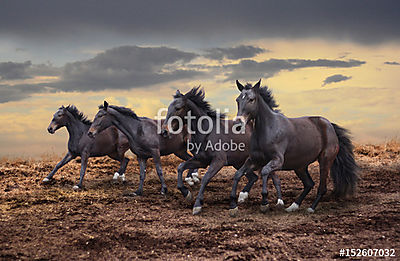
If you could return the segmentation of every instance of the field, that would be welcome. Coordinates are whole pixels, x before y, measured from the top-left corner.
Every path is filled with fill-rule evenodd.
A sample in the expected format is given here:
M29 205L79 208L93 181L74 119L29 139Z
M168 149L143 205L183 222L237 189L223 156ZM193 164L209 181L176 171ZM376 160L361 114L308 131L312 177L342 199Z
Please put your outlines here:
M138 163L132 159L128 166L126 184L112 184L112 174L118 169L118 163L108 158L90 159L83 191L73 191L72 187L77 182L80 165L79 160L75 160L55 174L55 181L50 185L42 185L41 181L51 170L59 159L53 156L39 160L5 159L0 160L0 260L24 259L57 260L79 259L98 260L136 259L230 259L234 260L251 259L266 259L339 258L339 249L344 248L395 248L396 256L400 256L400 143L394 141L381 145L358 145L355 150L357 161L361 168L360 175L361 179L354 197L337 201L330 194L333 185L330 179L328 192L314 214L309 214L305 211L315 197L317 186L310 193L298 212L288 213L273 206L268 213L262 214L259 210L261 186L260 180L256 183L247 202L239 206L239 215L235 219L228 216L228 202L234 169L226 166L210 183L205 194L205 202L202 215L192 216L192 205L186 202L176 188L176 168L180 161L172 156L163 158L163 168L169 192L166 197L160 195L160 184L152 163L149 168L142 197L123 196L138 186ZM302 189L302 184L293 172L278 172L282 182L283 197L286 207L290 205ZM318 165L311 165L310 172L314 180L318 184ZM270 202L276 203L276 192L269 180ZM200 186L196 185L191 190L196 194Z

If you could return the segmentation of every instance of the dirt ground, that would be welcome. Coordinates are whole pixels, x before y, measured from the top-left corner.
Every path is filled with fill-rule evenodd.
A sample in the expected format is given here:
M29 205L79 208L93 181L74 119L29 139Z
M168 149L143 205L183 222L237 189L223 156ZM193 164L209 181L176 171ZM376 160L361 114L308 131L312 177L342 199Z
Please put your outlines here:
M77 182L80 165L79 160L73 161L55 175L55 181L50 185L42 185L41 180L52 170L58 159L27 160L5 159L0 160L0 260L28 259L52 260L85 259L91 260L144 259L230 259L234 260L251 259L272 259L339 258L339 249L344 248L395 248L396 256L400 256L400 145L397 141L381 145L361 145L356 147L357 161L361 168L360 181L356 195L346 200L336 201L328 194L320 204L314 214L308 214L305 210L316 196L316 185L297 213L289 213L273 207L270 212L263 214L259 211L261 184L260 179L255 185L247 202L239 206L240 213L237 218L231 218L228 213L228 202L234 171L231 167L224 168L210 183L205 194L205 202L202 215L192 216L192 203L186 203L176 188L176 167L180 161L172 156L163 158L163 168L169 190L168 196L160 196L160 184L152 163L149 167L143 197L128 197L123 194L134 189L138 186L138 164L132 159L127 170L128 183L115 185L111 181L113 173L118 169L118 163L108 158L91 159L82 191L73 191L72 186ZM293 172L280 172L285 207L289 206L303 189L300 181ZM318 165L311 165L310 172L314 180L318 184ZM276 191L269 180L270 201L276 203ZM196 194L199 188L197 184L191 190ZM330 179L328 191L332 192L332 183Z

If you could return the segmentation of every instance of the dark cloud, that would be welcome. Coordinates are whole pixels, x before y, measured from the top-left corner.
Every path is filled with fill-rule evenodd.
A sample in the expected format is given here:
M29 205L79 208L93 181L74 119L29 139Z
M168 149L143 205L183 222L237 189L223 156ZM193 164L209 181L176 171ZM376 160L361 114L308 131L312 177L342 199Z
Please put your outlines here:
M31 61L27 61L22 63L10 62L1 62L0 65L0 80L8 80L23 79L30 78L30 75L27 74L27 69L32 65Z
M29 97L33 94L47 91L51 90L44 85L46 84L30 84L8 85L1 85L0 83L0 103L3 103L11 101L16 101L24 99Z
M222 40L229 42L237 40L263 38L296 38L319 37L335 40L351 40L368 44L396 40L400 40L400 21L398 13L400 2L396 0L379 1L375 0L344 0L326 1L314 0L300 1L296 0L268 1L216 0L190 1L182 0L160 1L153 0L143 1L120 0L116 1L46 0L30 1L3 1L0 11L0 35L5 36L13 36L33 39L44 42L57 40L74 42L83 38L90 39L95 35L97 40L103 40L119 34L126 37L152 39L156 37L164 42L168 40L194 40L209 41Z
M112 89L127 89L182 79L191 78L203 73L195 70L188 70L182 69L182 66L197 57L197 54L166 47L151 47L123 46L121 47L113 48L97 55L93 58L85 61L80 61L66 64L63 69L60 81L52 85L57 89L65 91L82 91Z
M14 62L4 62L0 63L0 80L17 80L33 78L35 76L58 76L61 72L61 68L55 67L51 64L34 64L33 65L31 61L27 61L22 63Z
M389 65L400 65L400 63L393 61L394 62L390 61L386 61L388 62L384 62L384 64Z
M336 74L331 76L330 76L326 78L323 82L322 86L324 86L331 83L335 83L348 80L352 78L351 76L347 76L340 74Z
M297 69L313 67L347 68L360 66L366 62L352 59L346 61L340 60L319 59L315 60L301 59L270 59L262 62L258 62L253 60L245 59L247 60L242 60L237 64L233 64L224 66L224 68L230 70L225 80L228 81L237 79L253 81L260 78L268 78L273 76L281 71L285 70L289 70L289 71Z
M204 57L205 57L209 59L218 60L228 59L233 60L245 58L251 58L257 55L258 54L268 51L270 51L265 49L254 46L248 45L241 45L239 46L227 48L214 48L206 49L205 52Z

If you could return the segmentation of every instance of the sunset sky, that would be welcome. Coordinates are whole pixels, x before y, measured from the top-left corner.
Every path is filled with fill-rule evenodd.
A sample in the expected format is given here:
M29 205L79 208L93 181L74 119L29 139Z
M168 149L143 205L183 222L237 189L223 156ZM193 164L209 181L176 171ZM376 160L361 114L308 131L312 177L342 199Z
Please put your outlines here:
M238 94L234 80L254 83L260 79L272 89L281 110L287 116L321 115L338 124L350 129L356 142L377 143L400 137L400 1L394 1L186 1L24 1L1 1L0 9L0 156L36 157L46 154L60 155L65 152L68 135L66 129L59 130L55 135L50 135L46 129L55 111L62 105L74 104L91 119L97 111L97 106L106 100L111 104L130 107L140 116L155 117L158 109L168 105L177 89L185 92L195 86L201 85L214 108L229 109L229 116L236 115L235 99Z

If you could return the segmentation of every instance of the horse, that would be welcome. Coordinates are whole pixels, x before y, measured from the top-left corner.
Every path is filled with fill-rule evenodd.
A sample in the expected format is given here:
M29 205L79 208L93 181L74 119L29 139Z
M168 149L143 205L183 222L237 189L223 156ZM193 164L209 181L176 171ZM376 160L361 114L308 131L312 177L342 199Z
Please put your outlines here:
M187 160L191 157L187 152L186 142L189 136L187 133L182 133L165 138L157 132L157 121L146 117L139 117L129 108L112 105L110 105L104 100L104 104L99 106L99 110L94 119L87 133L90 138L95 138L110 126L114 126L127 136L129 143L129 148L137 157L140 169L140 181L139 188L130 195L134 196L139 196L143 194L143 188L146 172L146 165L147 159L152 158L155 164L157 173L161 183L161 195L167 194L167 187L165 183L162 171L160 156L174 154L183 160ZM194 172L196 170L190 170L190 173Z
M123 181L125 181L125 172L129 159L124 156L129 147L128 141L125 135L116 128L114 126L107 129L95 139L88 138L87 132L92 122L81 112L73 105L69 105L65 107L62 106L54 113L53 118L47 129L50 134L53 134L62 127L66 127L69 134L68 147L68 151L64 158L58 163L48 176L43 179L44 184L51 181L56 171L75 158L79 156L81 157L81 166L79 183L72 188L76 190L81 189L89 157L95 157L108 156L113 159L117 160L121 163L120 168L113 176L113 180L115 181L119 178Z
M245 126L243 132L238 133L232 120L227 120L224 115L216 112L205 99L205 92L199 87L195 87L185 94L181 94L179 89L174 96L174 100L169 104L166 118L162 127L162 134L167 137L172 132L179 131L178 121L190 127L192 143L198 148L193 157L179 165L177 170L178 174L178 188L182 194L188 201L192 201L192 193L183 185L182 176L184 170L194 168L208 168L201 182L201 186L193 208L193 215L199 214L202 209L205 188L209 182L219 171L223 166L232 166L238 170L249 156L248 150L252 127L250 123ZM239 203L243 202L248 196L249 191L258 178L256 174L251 171L246 174L248 182L241 193ZM278 194L278 206L283 206L279 179L276 175L272 175L273 180ZM224 144L242 144L241 149L217 149L217 143ZM205 134L204 130L209 130ZM208 120L201 120L206 118Z
M289 118L279 112L272 110L277 104L269 87L260 87L261 80L254 85L248 84L244 86L236 80L237 87L241 93L236 100L238 108L237 117L244 125L249 121L254 121L254 129L251 136L250 149L250 155L242 167L235 173L230 200L230 216L236 216L238 212L236 201L236 191L239 180L247 172L261 169L262 183L262 192L261 211L269 207L267 198L268 192L266 183L269 175L278 170L293 170L303 183L304 190L286 211L291 212L298 210L303 200L313 187L314 183L308 171L308 165L318 160L320 171L320 181L316 198L306 211L313 213L321 199L327 191L326 179L330 171L335 187L334 194L339 197L354 193L358 179L358 167L353 155L353 146L349 135L349 131L320 116L309 116L297 118Z

